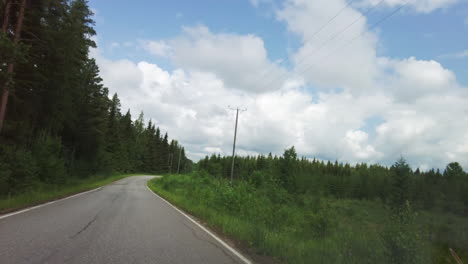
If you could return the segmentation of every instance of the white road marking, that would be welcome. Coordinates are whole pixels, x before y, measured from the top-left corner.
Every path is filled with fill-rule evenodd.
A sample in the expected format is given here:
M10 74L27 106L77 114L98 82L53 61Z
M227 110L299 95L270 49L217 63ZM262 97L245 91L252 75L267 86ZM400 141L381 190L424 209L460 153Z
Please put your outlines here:
M180 210L165 199L160 196L154 192L146 185L146 186L150 192L161 199L181 214L187 218L196 225L211 236L213 238L241 260L246 264L252 264L252 262L225 242L210 231L182 211Z
M73 195L57 200L51 201L46 203L31 207L18 211L3 215L0 216L0 219L2 219L15 215L19 214L35 209L42 207L58 202L62 201L78 196L91 192L101 189L103 187L99 187L88 191L81 192L77 194Z

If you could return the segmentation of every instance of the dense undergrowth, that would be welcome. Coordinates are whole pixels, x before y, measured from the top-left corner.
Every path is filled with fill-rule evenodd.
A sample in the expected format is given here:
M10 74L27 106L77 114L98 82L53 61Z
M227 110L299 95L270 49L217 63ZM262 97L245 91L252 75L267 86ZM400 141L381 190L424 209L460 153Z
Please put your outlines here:
M261 254L273 256L287 263L454 263L447 248L452 247L464 258L468 257L468 218L435 211L415 211L408 202L397 211L379 201L348 199L340 199L329 196L316 195L311 193L295 194L289 192L273 180L267 180L254 184L246 180L235 181L232 187L226 179L213 177L203 172L198 172L188 175L171 175L149 181L149 187L178 206L207 222L211 226L255 249Z

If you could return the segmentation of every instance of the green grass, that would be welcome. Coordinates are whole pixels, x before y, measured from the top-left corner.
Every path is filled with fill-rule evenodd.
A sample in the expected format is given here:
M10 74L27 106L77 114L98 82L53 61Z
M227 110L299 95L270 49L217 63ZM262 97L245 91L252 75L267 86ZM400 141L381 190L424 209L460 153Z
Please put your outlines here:
M23 208L62 198L70 195L100 187L123 178L136 175L137 174L116 174L108 176L96 176L83 179L75 179L71 180L66 184L61 186L53 185L38 185L35 189L13 196L0 199L0 212L5 212L12 211Z
M311 194L305 195L292 195L272 183L256 187L246 182L239 181L231 188L226 180L195 175L168 175L162 178L149 181L148 185L151 189L181 208L206 222L210 226L254 249L260 254L272 256L286 263L455 263L449 254L448 247L454 248L466 262L468 255L468 218L436 212L409 212L408 221L401 224L396 223L390 211L381 202L345 199L337 199L329 197L318 197Z

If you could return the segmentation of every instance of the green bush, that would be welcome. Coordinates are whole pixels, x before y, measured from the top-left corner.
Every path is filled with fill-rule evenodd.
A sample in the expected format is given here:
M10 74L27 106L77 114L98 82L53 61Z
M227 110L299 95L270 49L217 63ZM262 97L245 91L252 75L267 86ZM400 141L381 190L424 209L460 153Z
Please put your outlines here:
M63 158L62 151L62 145L60 140L52 137L45 134L42 134L35 142L33 149L33 155L37 165L39 169L38 174L40 181L47 184L64 184L66 176L65 162Z
M318 238L323 238L332 233L336 229L337 225L337 221L336 216L328 203L322 200L319 205L317 210L311 211L307 211L307 217L306 215L307 222L305 226L308 232L312 234Z
M13 146L3 145L0 151L0 182L2 182L0 189L0 196L13 195L23 191L30 190L39 184L38 174L38 165L31 152L21 148L17 148Z
M310 193L292 194L273 181L267 180L257 181L235 181L232 187L227 179L217 178L203 174L194 173L190 175L169 175L150 181L149 186L163 196L196 216L200 217L210 225L256 249L260 253L276 257L287 263L408 263L447 263L433 260L450 258L448 247L455 248L463 257L468 247L468 221L460 216L435 213L416 214L407 203L401 210L391 210L381 202L349 199L338 199Z
M391 216L385 226L382 236L388 251L387 257L390 261L390 263L412 264L423 263L430 263L430 254L427 250L426 240L423 238L423 234L420 229L415 223L415 218L416 216L408 201L404 206L396 210L394 209Z
M12 171L8 163L4 162L4 156L0 154L0 196L1 196L8 193L9 192L11 187L10 184L10 180L12 176Z

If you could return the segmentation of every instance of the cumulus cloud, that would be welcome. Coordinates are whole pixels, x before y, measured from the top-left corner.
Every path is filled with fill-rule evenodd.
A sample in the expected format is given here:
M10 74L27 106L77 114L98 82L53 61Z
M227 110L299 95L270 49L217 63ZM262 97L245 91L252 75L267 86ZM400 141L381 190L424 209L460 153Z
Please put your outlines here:
M444 68L439 62L432 60L418 60L413 57L407 59L397 60L382 59L380 65L385 67L387 75L381 81L383 87L391 94L392 94L402 101L411 101L419 97L456 91L460 88L456 80L455 74L451 71Z
M145 49L153 55L163 57L167 57L171 56L172 52L172 50L170 46L164 41L143 41L142 44Z
M429 61L416 60L414 57L409 57L411 58L405 60L397 61L395 66L395 70L401 79L403 79L413 85L417 84L424 87L428 87L430 89L436 89L444 87L448 87L452 86L455 81L455 75L449 70L443 68L441 64L433 60Z
M282 85L279 83L269 83L261 76L267 73L274 76L284 74L285 70L275 63L268 59L266 50L262 39L252 34L244 35L225 33L216 34L212 32L205 26L198 26L194 27L183 27L183 33L178 37L165 42L159 41L146 41L145 47L153 54L161 56L165 55L170 57L175 66L188 70L212 72L226 84L230 88L254 93L277 89Z
M385 5L391 7L402 5L407 5L412 7L415 11L423 13L428 13L433 11L437 9L446 8L460 1L458 0L384 0L383 3ZM362 0L362 4L374 6L380 3L381 0Z
M312 156L324 156L324 154L333 153L329 149L333 141L338 141L345 135L349 125L359 128L364 122L365 115L353 116L347 109L333 107L334 103L353 104L354 98L349 95L323 95L317 99L320 103L312 104L313 97L293 85L287 85L278 90L260 94L244 93L228 88L224 84L215 74L195 71L189 72L179 69L172 72L165 71L155 64L146 62L132 63L126 60L111 61L104 58L95 50L94 54L102 70L102 76L106 85L118 93L122 100L122 109L132 108L134 112L143 110L147 117L151 117L163 130L169 130L171 136L192 147L187 152L194 158L199 158L200 153L208 154L215 152L229 154L232 141L234 121L234 113L226 107L230 104L244 105L249 110L241 114L239 125L239 149L245 153L272 153L280 154L287 146L296 145L302 154ZM369 108L380 108L373 100L368 100ZM333 127L336 132L330 135L327 130ZM134 75L133 81L129 80L129 75ZM129 84L136 88L130 89ZM355 156L347 155L350 159ZM120 74L126 72L127 76ZM367 99L362 99L364 104ZM322 129L311 129L315 127Z
M413 57L405 59L396 59L377 56L378 35L368 29L365 17L355 7L347 6L344 0L314 2L298 0L285 1L284 8L277 12L277 18L287 24L289 30L299 36L303 45L291 56L295 64L295 71L316 87L322 89L327 95L331 93L326 88L340 88L345 92L330 96L325 101L335 107L345 106L349 112L357 116L355 123L344 122L339 136L327 136L320 142L304 142L310 146L316 146L330 138L342 138L338 144L330 144L329 149L337 148L348 149L348 151L335 150L337 156L347 160L355 160L359 157L365 157L369 160L383 160L387 163L401 155L407 155L411 162L419 167L428 164L442 167L444 162L455 159L462 160L468 155L459 151L456 155L448 148L463 149L465 142L464 134L468 130L468 126L454 124L450 117L463 120L468 108L462 103L466 98L466 90L459 85L453 72L443 67L439 62L432 60L419 60ZM371 129L376 135L374 139L369 139L367 132L358 130L370 113L374 113L382 119L383 123ZM422 2L408 2L422 12L428 12L440 7L447 6L455 1L432 1ZM379 97L372 100L380 107L369 107L358 100L373 95ZM332 134L337 132L331 127L326 126L332 123L336 113L320 127ZM345 94L352 98L358 106L353 108L353 104L340 101L333 102L333 98L345 99ZM322 26L341 9L341 14L322 30ZM354 39L353 44L342 48L342 43ZM448 110L447 100L451 102L453 111ZM333 154L328 151L320 150L328 157ZM402 4L397 1L387 3L393 5ZM355 21L354 25L347 27L351 21Z
M459 59L461 59L468 58L468 50L463 50L463 51L452 53L443 54L438 57L440 58ZM468 18L467 18L465 23L468 25Z
M366 132L359 130L350 130L346 132L344 141L344 145L350 149L351 153L355 153L356 157L366 160L375 160L380 158L383 154L376 151L374 147L368 143L368 135Z
M116 42L112 42L110 45L110 49L112 49L120 47L120 43Z
M424 61L412 57L400 60L378 56L377 49L379 42L378 34L369 29L366 18L360 10L352 6L347 6L345 0L336 0L332 1L322 0L315 1L295 0L287 0L282 9L277 12L277 19L285 22L289 30L297 35L302 41L301 47L292 55L292 59L295 64L295 73L321 89L334 89L339 88L356 93L372 93L391 90L402 99L426 94L424 92L450 88L456 85L455 77L453 73L434 60ZM445 6L453 1L423 1L427 4ZM464 51L456 54L446 55L460 58L466 55ZM387 1L391 5L400 4L399 0ZM409 2L410 4L419 5L424 4L417 1ZM330 21L330 19L339 12L339 16Z
M258 7L260 4L265 3L270 3L274 0L249 0L252 5L256 7Z
M385 122L377 127L377 137L375 141L375 147L385 153L388 158L395 158L402 154L417 165L426 164L433 166L442 167L447 163L451 161L459 161L466 167L468 165L465 161L468 157L468 153L464 147L467 143L466 135L468 128L465 123L468 119L466 116L468 112L468 108L466 104L467 93L455 94L442 93L441 95L430 95L419 99L409 104L395 104L385 114Z
M463 102L463 97L456 96L438 97L426 97L413 104L396 103L391 97L383 95L353 95L349 93L320 93L316 98L295 86L282 88L278 90L260 94L242 93L226 87L223 82L215 74L177 69L172 72L165 71L157 65L146 62L132 63L125 61L110 61L98 57L98 63L103 70L102 74L105 84L121 96L123 109L130 108L136 113L141 110L159 126L187 147L189 156L196 160L207 154L218 153L229 155L231 150L235 113L226 107L230 104L241 104L249 110L240 114L238 137L239 153L265 153L272 152L279 155L287 147L295 145L298 151L302 155L324 159L336 159L349 162L377 162L389 164L402 153L415 165L428 164L432 166L443 166L450 160L468 161L466 116L467 108ZM381 116L384 121L376 127L371 127L369 131L364 131L366 120L375 115ZM453 118L460 119L460 122L452 122ZM122 72L128 72L128 76L121 76Z
M367 32L366 18L357 10L349 6L343 9L346 5L345 0L338 0L330 1L326 0L308 1L286 1L284 8L277 12L277 18L287 24L289 30L301 38L303 45L293 54L292 59L295 63L295 72L320 87L351 89L357 90L372 87L373 79L377 77L376 58L375 52L377 41L376 35L370 32L355 40L350 46L342 48L343 43L359 35ZM324 28L321 27L341 9L341 14ZM355 23L349 27L351 22Z
M289 0L277 14L277 18L285 23L288 29L300 38L302 45L290 58L294 66L290 72L270 61L262 39L252 34L215 33L205 26L185 27L180 36L171 39L143 42L148 51L155 55L170 58L176 69L169 71L154 63L142 61L110 60L102 56L97 49L92 51L101 69L105 85L121 96L123 109L131 108L135 113L141 110L159 126L186 146L188 155L195 160L212 153L230 155L234 125L235 113L228 109L227 105L239 105L249 109L240 115L238 137L239 154L269 153L281 154L285 148L295 145L300 155L349 162L376 162L388 165L403 154L414 167L439 167L456 160L468 167L468 122L467 90L458 84L454 73L435 60L419 60L413 57L398 59L379 56L376 52L379 39L377 34L370 32L365 17L361 19L341 36L342 40L361 33L363 37L324 62L307 56L350 21L361 15L358 9L349 7L323 31L315 34L322 24L346 4L343 0L311 1ZM264 74L294 76L266 87L259 77ZM319 62L317 68L305 72L303 66ZM333 50L325 47L318 54ZM376 117L380 122L374 123L368 121ZM331 47L338 45L339 41L331 43Z

